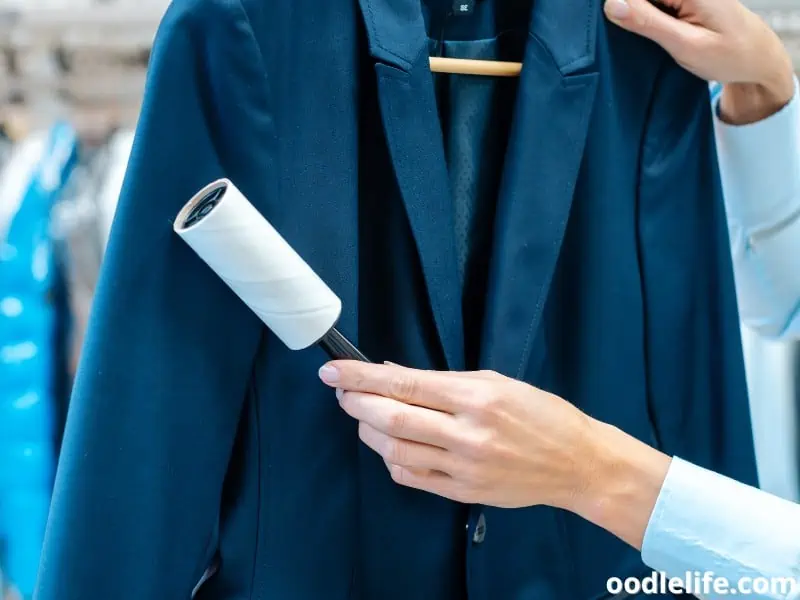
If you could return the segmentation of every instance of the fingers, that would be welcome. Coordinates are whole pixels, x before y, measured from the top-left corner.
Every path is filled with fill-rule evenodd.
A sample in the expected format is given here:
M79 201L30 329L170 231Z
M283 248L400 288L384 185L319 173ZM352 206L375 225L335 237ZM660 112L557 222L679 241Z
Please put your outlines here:
M460 447L458 426L456 421L451 415L413 405L408 405L390 398L359 392L338 392L340 404L344 411L353 418L370 426L386 435L396 438L448 449Z
M420 475L426 471L438 471L452 476L457 467L455 456L441 448L401 439L394 438L384 433L362 421L359 425L359 437L366 445L382 457L390 470L392 465L408 468Z
M446 474L434 471L418 471L397 465L389 464L389 471L393 480L397 483L406 487L420 490L447 498L458 502L467 503L472 501L465 493L460 483Z
M451 413L456 412L461 404L460 400L466 390L461 380L446 373L416 370L394 365L382 365L365 363L354 361L335 361L325 365L320 371L320 378L328 385L349 391L359 392L392 398L405 403Z
M648 0L606 0L604 8L607 17L618 26L656 42L672 54L681 51L682 47L698 36L698 27L664 12Z

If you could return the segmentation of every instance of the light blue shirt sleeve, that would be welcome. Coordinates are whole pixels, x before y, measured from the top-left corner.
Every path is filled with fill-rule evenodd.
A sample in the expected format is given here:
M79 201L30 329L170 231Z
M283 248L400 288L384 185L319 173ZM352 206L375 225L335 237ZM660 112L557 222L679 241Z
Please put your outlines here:
M748 586L769 577L772 582L770 591L749 594L745 597L775 600L800 600L800 506L691 464L674 457L645 533L642 551L643 560L652 569L664 572L670 577L684 578L687 572L712 572L715 576L724 578L732 588L747 578ZM730 598L730 593L715 595L713 591L702 595L705 599ZM758 591L766 582L752 586ZM791 586L788 577L798 584Z
M743 126L727 125L715 115L715 128L722 182L728 216L739 306L743 322L763 335L776 338L800 338L800 99L797 93L791 103L777 114L761 122ZM712 85L712 101L716 110L720 87Z

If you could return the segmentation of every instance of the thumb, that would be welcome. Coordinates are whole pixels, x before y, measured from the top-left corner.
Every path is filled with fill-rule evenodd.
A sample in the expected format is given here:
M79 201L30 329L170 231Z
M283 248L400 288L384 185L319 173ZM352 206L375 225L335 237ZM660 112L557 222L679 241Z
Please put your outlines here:
M672 54L679 52L691 37L694 26L666 13L647 0L606 0L604 7L607 18L617 25L631 32L647 38L655 42Z

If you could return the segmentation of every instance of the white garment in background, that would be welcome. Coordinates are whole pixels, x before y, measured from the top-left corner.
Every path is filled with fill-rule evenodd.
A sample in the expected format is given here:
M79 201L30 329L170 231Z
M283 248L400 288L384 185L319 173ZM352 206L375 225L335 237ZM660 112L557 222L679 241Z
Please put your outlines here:
M759 487L763 490L795 502L800 502L800 465L798 460L800 451L800 342L785 340L775 340L765 337L747 326L742 326L742 337L755 451L759 480Z

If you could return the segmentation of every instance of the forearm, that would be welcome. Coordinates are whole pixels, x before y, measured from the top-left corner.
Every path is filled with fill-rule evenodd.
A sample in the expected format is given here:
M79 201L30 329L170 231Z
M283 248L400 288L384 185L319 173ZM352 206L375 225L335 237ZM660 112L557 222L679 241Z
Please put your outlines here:
M767 40L760 46L769 49L759 60L766 66L758 81L742 83L730 83L725 85L719 106L719 116L726 123L733 125L743 125L755 123L768 118L783 109L793 98L795 91L793 67L791 58L783 45L774 32L765 28L762 34Z
M590 468L580 476L582 480L576 487L578 491L568 509L585 519L603 528L637 549L641 549L643 537L671 462L669 457L618 429L603 423L593 422L586 448L591 454Z

